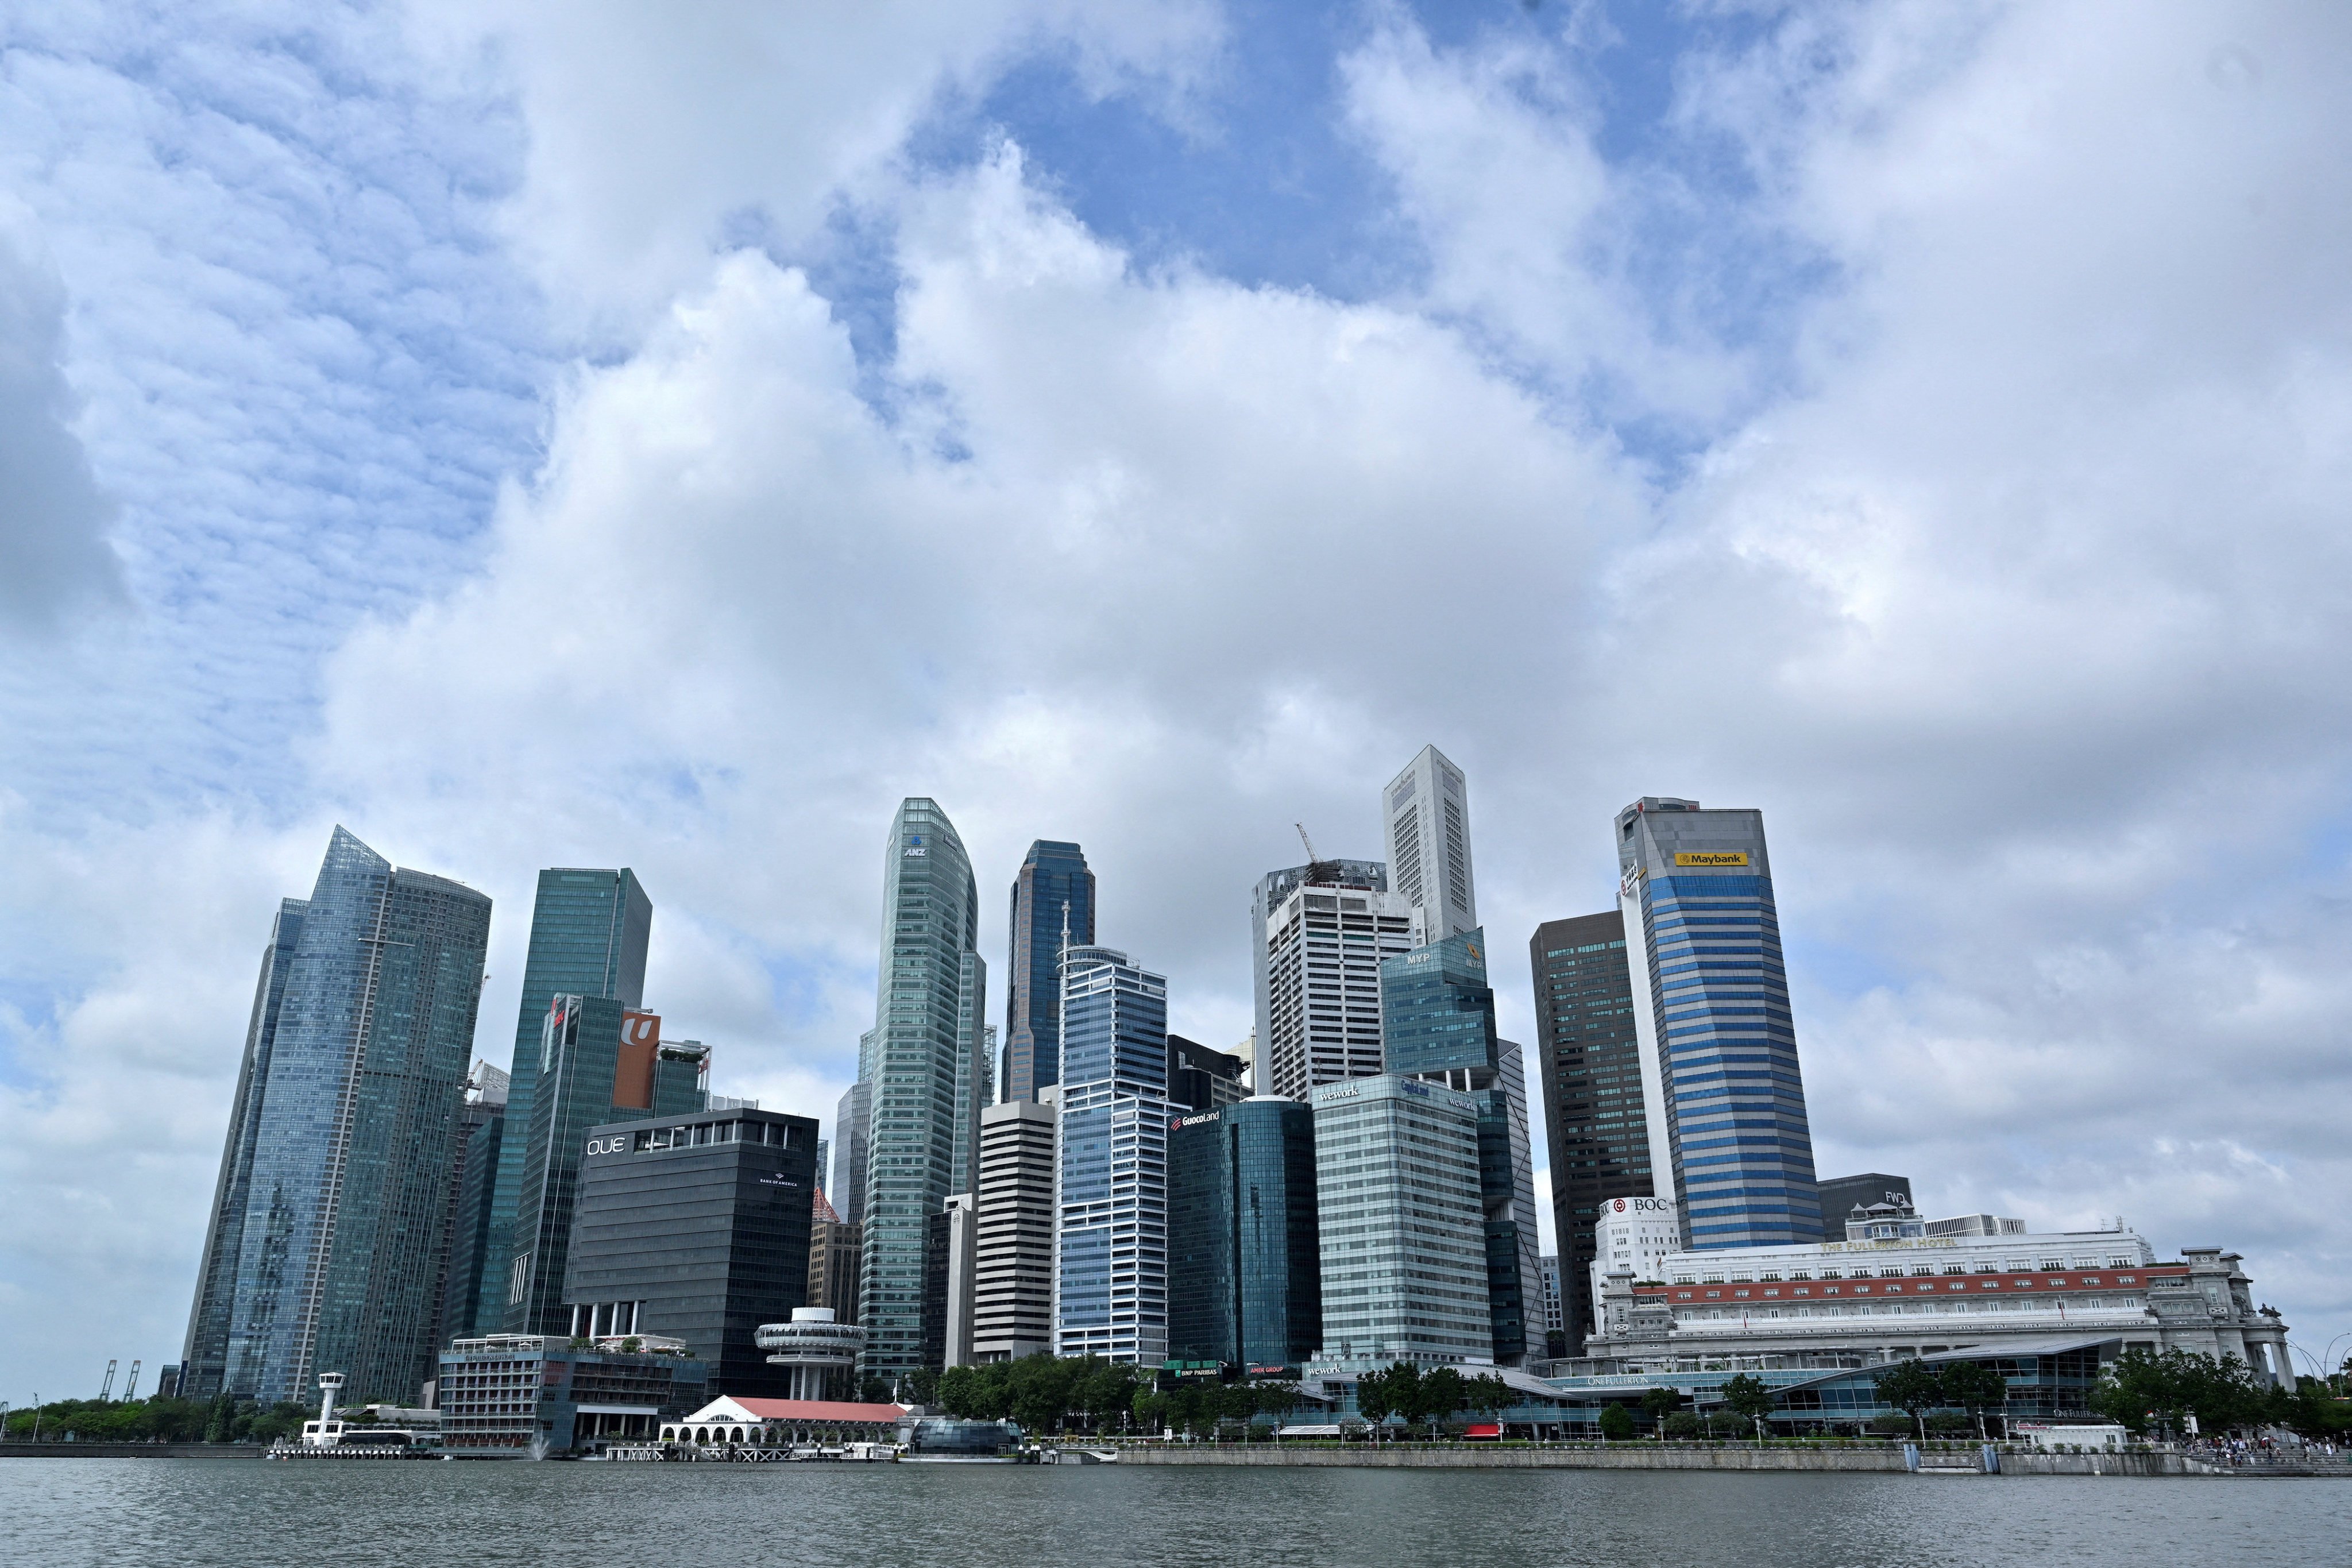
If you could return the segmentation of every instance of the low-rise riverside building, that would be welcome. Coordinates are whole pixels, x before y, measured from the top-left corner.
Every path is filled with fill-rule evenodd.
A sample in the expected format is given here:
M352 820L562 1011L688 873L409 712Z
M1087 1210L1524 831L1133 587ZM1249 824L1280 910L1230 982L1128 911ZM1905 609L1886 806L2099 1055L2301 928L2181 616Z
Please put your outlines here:
M707 1368L677 1342L643 1335L578 1341L556 1336L502 1334L457 1341L440 1355L437 1388L444 1451L464 1458L513 1458L591 1452L610 1443L651 1441L663 1418L677 1419L705 1398Z
M659 1441L709 1448L731 1445L776 1447L812 1443L836 1444L856 1441L900 1442L900 1427L911 1422L912 1407L892 1404L721 1397L660 1426Z

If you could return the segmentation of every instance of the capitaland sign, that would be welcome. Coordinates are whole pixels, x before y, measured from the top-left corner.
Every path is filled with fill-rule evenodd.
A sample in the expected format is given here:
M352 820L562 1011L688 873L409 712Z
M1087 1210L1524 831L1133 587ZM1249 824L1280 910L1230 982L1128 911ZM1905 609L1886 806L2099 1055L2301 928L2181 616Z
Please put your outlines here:
M1746 867L1750 863L1747 852L1727 851L1677 851L1674 857L1676 868Z

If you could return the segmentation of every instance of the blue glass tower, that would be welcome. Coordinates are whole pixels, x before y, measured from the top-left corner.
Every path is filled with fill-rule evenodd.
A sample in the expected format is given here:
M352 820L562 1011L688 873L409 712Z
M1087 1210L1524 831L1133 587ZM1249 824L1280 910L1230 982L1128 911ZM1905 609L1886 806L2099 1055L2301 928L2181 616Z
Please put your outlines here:
M1168 1155L1169 1359L1237 1366L1252 1375L1293 1375L1319 1348L1322 1327L1313 1111L1304 1103L1262 1096L1192 1113L1179 1106L1171 1119Z
M1819 1241L1822 1233L1814 1165L1765 837L1758 810L1702 809L1696 801L1645 796L1616 816L1622 905L1633 972L1652 1166L1659 1195L1676 1199L1685 1244L1695 1250Z
M1039 1089L1062 1081L1058 955L1066 936L1071 945L1088 946L1094 942L1096 879L1076 843L1034 840L1011 889L1007 1009L997 1099L1035 1100Z
M306 900L284 899L265 947L213 1204L184 1353L180 1387L184 1397L207 1401L221 1393L226 1368L229 1325L257 1142L262 1127L261 1109L284 992L308 907Z
M410 1397L432 1372L447 1239L448 1186L482 977L491 900L459 883L393 866L341 827L336 828L289 959L254 1129L228 1326L224 1392L267 1402L309 1398L317 1371L342 1371L354 1397Z
M1446 1086L1467 1094L1476 1106L1481 1194L1493 1359L1499 1364L1517 1366L1541 1346L1540 1247L1534 1195L1531 1142L1521 1049L1497 1035L1493 988L1487 984L1483 930L1474 927L1381 963L1383 1065L1388 1073Z
M507 1330L514 1251L517 1245L518 1212L529 1170L529 1129L532 1125L545 1020L556 995L614 1000L621 1009L641 1009L652 910L649 898L630 869L553 868L539 873L510 1068L506 1125L490 1202L489 1232L479 1272L481 1285L465 1318L448 1325L453 1337ZM536 1231L540 1217L531 1215L520 1221L523 1231Z
M1054 1327L1056 1353L1066 1356L1094 1354L1129 1364L1156 1364L1165 1357L1167 1342L1167 1146L1170 1107L1165 1098L1167 994L1164 978L1134 966L1124 952L1099 947L1071 947L1062 954L1063 1081L1059 1093Z

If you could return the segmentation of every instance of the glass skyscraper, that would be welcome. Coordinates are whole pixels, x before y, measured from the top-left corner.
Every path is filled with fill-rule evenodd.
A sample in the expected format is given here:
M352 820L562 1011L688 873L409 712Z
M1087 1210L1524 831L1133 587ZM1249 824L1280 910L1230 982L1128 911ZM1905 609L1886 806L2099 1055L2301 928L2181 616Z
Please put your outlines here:
M1399 1359L1433 1365L1488 1358L1492 1346L1478 1132L1479 1107L1472 1096L1395 1074L1325 1084L1313 1092L1323 1330L1318 1361L1346 1367L1384 1366Z
M265 1006L278 963L286 966L274 1021L249 1034L247 1075L264 1080L257 1104L247 1091L235 1112L221 1190L245 1194L230 1288L222 1392L266 1402L310 1399L317 1372L341 1371L353 1397L412 1398L432 1374L447 1244L448 1191L487 943L491 900L455 881L394 867L338 826L289 948L283 943L291 911L283 907L262 980ZM208 1258L194 1318L200 1326L213 1321L219 1268ZM232 1227L215 1223L216 1252Z
M524 1185L544 1023L552 1000L559 994L608 999L631 1011L643 1006L646 962L653 910L650 900L630 869L553 868L539 874L510 1069L507 1123L491 1203L490 1231L481 1272L483 1284L469 1322L450 1325L453 1336L500 1331L507 1324L517 1206ZM525 1230L537 1229L536 1216L525 1222Z
M1633 994L1622 911L1614 910L1546 922L1531 937L1529 952L1538 1032L1538 1063L1546 1110L1556 1235L1560 1247L1562 1325L1568 1355L1580 1355L1583 1340L1592 1330L1592 1302L1584 1285L1596 1255L1594 1229L1609 1199L1653 1196L1653 1176Z
M946 814L929 798L909 797L899 807L886 844L883 922L875 1028L861 1039L859 1081L870 1088L859 1320L866 1333L863 1373L893 1381L923 1366L926 1226L950 1195L974 1191L986 970L977 950L978 898L968 855Z
M183 1357L180 1387L184 1397L205 1401L221 1394L226 1369L230 1319L250 1186L255 1145L262 1128L261 1110L283 994L308 906L304 900L284 899L265 947L216 1184Z
M1034 841L1012 888L1003 1060L995 1099L1034 1100L1041 1088L1061 1081L1058 954L1066 938L1074 946L1091 946L1095 940L1096 881L1078 844L1042 840Z
M1658 1194L1676 1199L1685 1245L1695 1250L1819 1241L1822 1235L1813 1159L1761 814L1752 809L1702 809L1696 801L1645 796L1616 816L1622 908L1632 962L1654 1177L1670 1172L1673 1187L1658 1180Z
M1151 1365L1164 1359L1167 1345L1166 1156L1170 1107L1165 1096L1167 996L1165 978L1139 969L1116 949L1071 947L1062 960L1063 1081L1058 1092L1055 1310L1055 1353L1065 1356L1093 1354L1120 1363Z
M1171 1118L1168 1156L1169 1358L1177 1362L1218 1363L1257 1375L1294 1375L1319 1348L1322 1324L1313 1111L1301 1102L1259 1097L1192 1113L1180 1107Z
M1385 1070L1464 1091L1477 1106L1480 1180L1493 1360L1514 1367L1541 1350L1539 1247L1522 1051L1496 1032L1493 991L1486 981L1483 931L1475 927L1387 961L1381 966Z

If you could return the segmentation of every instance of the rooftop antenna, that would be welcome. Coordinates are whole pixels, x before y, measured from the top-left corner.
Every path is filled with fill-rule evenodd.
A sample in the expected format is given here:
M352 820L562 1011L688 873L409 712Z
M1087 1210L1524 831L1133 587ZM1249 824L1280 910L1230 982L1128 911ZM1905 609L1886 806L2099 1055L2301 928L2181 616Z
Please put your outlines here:
M110 1394L117 1369L117 1360L110 1359L105 1373L100 1400L100 1404L110 1400Z

